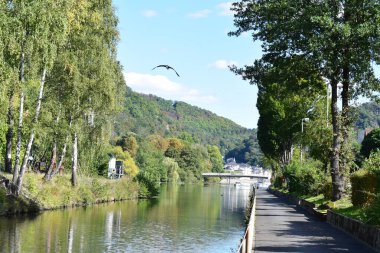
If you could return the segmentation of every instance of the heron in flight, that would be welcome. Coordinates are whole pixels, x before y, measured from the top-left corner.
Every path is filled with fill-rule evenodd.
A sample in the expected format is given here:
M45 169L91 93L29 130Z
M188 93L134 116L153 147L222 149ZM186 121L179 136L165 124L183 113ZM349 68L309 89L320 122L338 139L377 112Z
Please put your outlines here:
M168 65L159 65L155 67L151 70L153 70L160 67L166 68L167 70L171 69L175 72L178 77L180 77L180 76L174 68Z

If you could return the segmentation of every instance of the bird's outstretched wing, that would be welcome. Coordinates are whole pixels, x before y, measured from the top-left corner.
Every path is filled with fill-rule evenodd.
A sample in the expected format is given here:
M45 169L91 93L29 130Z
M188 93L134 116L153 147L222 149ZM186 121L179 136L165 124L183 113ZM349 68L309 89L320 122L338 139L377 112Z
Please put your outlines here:
M169 68L171 67L167 65L159 65L155 67L151 70L153 70L160 67L164 67L168 69Z
M171 69L175 72L178 77L180 77L180 76L174 68L168 65L159 65L155 67L151 70L157 69L155 68L163 67L167 69Z

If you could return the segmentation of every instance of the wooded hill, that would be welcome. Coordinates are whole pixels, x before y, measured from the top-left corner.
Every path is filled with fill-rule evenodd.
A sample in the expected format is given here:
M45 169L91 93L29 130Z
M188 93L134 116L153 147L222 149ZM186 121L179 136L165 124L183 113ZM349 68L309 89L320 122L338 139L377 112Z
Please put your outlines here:
M215 145L219 146L222 153L235 148L251 135L255 133L254 131L243 127L226 118L217 115L207 110L188 104L184 102L167 100L153 95L146 95L137 93L128 88L126 94L125 106L115 119L115 137L122 136L130 132L132 132L140 136L146 136L156 134L166 137L179 136L184 133L190 134L195 142L210 145Z
M362 104L355 108L355 115L357 118L355 125L356 128L364 130L366 128L376 128L380 127L380 105L374 102L368 102L370 103L366 103Z

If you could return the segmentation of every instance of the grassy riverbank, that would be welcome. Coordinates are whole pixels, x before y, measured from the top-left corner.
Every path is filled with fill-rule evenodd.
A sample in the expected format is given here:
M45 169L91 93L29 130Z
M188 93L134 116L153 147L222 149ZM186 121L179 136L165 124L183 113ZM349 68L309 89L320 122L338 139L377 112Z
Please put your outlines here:
M58 175L52 180L47 182L43 180L43 174L28 173L25 178L23 194L20 198L15 198L11 196L7 196L5 189L0 188L0 215L20 213L76 206L93 204L110 201L115 201L129 199L133 199L138 197L139 188L138 184L129 178L125 177L119 180L111 180L100 177L92 177L80 176L78 182L78 186L73 188L70 182L70 175ZM4 175L8 177L11 175Z

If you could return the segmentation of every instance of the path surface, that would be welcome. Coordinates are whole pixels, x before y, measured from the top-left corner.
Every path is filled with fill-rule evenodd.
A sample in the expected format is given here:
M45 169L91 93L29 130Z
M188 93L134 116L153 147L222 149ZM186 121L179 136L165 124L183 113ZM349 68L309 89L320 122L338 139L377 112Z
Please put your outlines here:
M345 233L318 219L309 215L294 205L290 205L277 197L263 190L257 190L257 196L256 219L256 228L255 253L272 252L297 252L320 253L335 252L376 253L374 251Z

